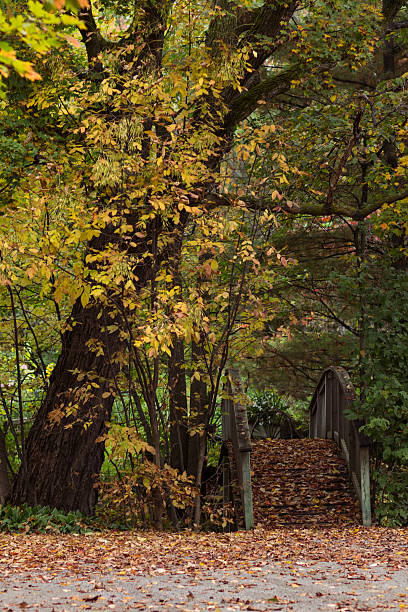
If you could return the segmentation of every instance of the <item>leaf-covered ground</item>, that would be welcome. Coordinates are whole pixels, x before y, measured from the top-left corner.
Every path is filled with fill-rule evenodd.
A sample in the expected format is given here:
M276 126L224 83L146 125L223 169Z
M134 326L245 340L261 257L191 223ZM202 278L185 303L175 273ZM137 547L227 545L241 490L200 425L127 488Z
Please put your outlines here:
M339 528L255 530L250 533L214 534L138 532L80 536L29 535L1 535L0 540L1 610L26 608L44 610L102 609L191 610L398 610L408 605L408 530L343 526Z
M83 609L98 610L225 610L362 610L399 610L408 606L408 531L374 527L369 529L360 527L358 506L350 491L343 462L334 443L322 440L264 440L254 444L252 458L254 502L256 527L255 531L226 534L185 532L179 533L138 532L83 535L0 535L0 609L13 610L26 608L47 611Z

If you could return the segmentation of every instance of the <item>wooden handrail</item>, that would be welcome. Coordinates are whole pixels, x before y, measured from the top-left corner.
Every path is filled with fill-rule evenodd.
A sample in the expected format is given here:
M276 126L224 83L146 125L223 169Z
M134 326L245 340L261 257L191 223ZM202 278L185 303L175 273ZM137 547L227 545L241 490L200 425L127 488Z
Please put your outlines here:
M359 430L364 422L357 420L352 420L346 416L345 411L352 406L357 397L354 387L348 374L344 368L331 366L324 371L316 388L309 407L309 433L311 438L330 438L336 441L345 458L353 485L356 491L361 507L363 525L371 527L370 467L369 452L370 441L366 435Z
M224 387L224 397L222 401L222 435L224 443L231 442L233 449L243 512L245 529L249 530L254 527L250 461L251 444L250 433L248 423L246 406L240 376L236 370L231 370L226 373L228 377ZM223 470L224 490L224 501L229 501L231 484L229 469L226 465Z

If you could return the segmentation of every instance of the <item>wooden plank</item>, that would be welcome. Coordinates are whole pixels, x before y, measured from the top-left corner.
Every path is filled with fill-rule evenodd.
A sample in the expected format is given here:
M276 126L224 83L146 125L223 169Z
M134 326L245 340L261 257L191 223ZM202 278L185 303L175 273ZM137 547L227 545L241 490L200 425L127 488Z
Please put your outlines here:
M247 415L247 411L240 377L238 372L234 368L231 372L234 398L233 403L233 409L232 413L234 414L237 437L238 449L241 451L251 451L251 444L250 433Z
M314 437L321 438L322 436L322 424L321 426L322 420L322 391L320 390L317 397L317 408L315 417L316 419L316 436Z
M327 395L327 385L328 383L327 376L326 374L325 381L325 382L322 394L322 404L321 419L322 423L321 428L321 437L323 438L327 438L327 404L328 400Z
M340 386L337 380L336 379L335 404L335 430L337 433L339 437L340 434Z

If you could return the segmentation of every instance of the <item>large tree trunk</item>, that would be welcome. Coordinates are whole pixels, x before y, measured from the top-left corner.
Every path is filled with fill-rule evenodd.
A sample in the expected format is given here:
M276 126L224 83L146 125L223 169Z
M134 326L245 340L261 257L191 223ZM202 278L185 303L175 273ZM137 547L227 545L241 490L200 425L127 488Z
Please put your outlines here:
M187 470L189 474L195 477L197 482L201 480L200 463L200 459L202 444L206 444L208 413L209 408L208 403L207 386L203 379L203 370L201 361L203 350L201 345L193 342L192 349L192 374L197 373L200 377L199 379L195 377L191 380L190 393L190 409L188 451L188 461Z
M92 298L86 307L78 298L74 306L63 335L61 352L51 376L46 396L37 414L26 443L26 453L13 486L10 502L17 505L21 503L47 505L68 511L78 510L86 514L93 514L97 497L95 482L100 472L104 458L104 441L99 439L107 432L106 423L110 420L117 382L117 376L123 364L127 363L126 354L127 349L126 318L129 314L123 304L125 294L122 287L105 287L105 294L97 300ZM136 292L145 286L151 275L153 261L140 257L151 247L152 227L159 231L156 223L152 223L143 238L130 250L126 242L115 233L116 225L106 226L103 233L93 238L88 245L88 253L103 253L108 246L115 242L121 249L127 249L132 259ZM134 219L129 216L126 222L135 223ZM96 268L97 263L91 263L88 268Z
M188 437L187 416L187 399L183 340L177 339L174 343L169 361L168 372L169 400L170 434L170 465L182 472L187 468Z
M94 512L96 499L95 476L99 475L104 456L104 444L97 439L106 432L106 423L110 418L113 401L112 380L119 369L119 363L114 358L123 348L118 331L109 334L105 327L112 324L112 316L107 315L107 309L95 304L84 309L79 299L74 307L70 320L71 329L64 333L62 351L52 374L48 391L28 436L25 461L21 467L14 484L11 499L12 504L22 503L47 505L68 511L77 510L89 515Z

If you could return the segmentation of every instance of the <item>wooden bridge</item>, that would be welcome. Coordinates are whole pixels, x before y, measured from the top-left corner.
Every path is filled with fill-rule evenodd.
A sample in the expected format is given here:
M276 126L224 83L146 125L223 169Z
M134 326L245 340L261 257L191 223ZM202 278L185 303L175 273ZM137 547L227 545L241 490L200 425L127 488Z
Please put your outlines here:
M353 385L346 371L339 367L330 367L323 373L312 398L309 408L309 439L282 439L251 440L247 417L246 402L238 372L230 370L228 381L225 386L222 409L223 441L221 456L223 479L223 503L232 506L236 528L252 529L255 523L271 528L279 526L334 525L362 522L366 527L371 524L369 449L370 443L367 437L359 431L363 422L349 419L346 414L357 398Z

